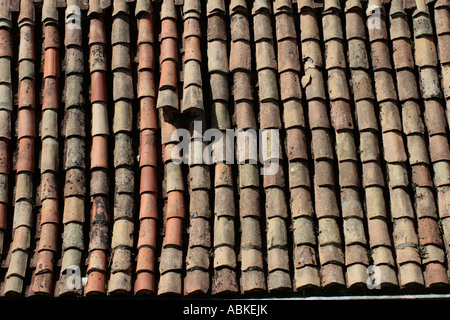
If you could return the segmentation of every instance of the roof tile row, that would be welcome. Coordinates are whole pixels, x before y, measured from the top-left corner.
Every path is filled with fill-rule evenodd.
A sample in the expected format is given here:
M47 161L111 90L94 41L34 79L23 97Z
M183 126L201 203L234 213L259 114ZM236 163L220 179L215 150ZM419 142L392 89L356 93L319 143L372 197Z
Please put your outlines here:
M165 182L163 193L167 198L165 206L165 226L163 246L160 259L160 275L158 290L158 294L167 294L171 293L178 294L182 294L182 281L181 277L182 263L182 247L183 223L185 216L184 189L184 181L181 170L181 166L165 158L164 160L165 166L164 170ZM174 115L169 113L172 109L175 115L180 109L178 102L178 80L177 63L178 59L161 59L161 57L170 56L174 57L178 55L178 51L176 47L166 46L162 44L178 39L177 21L178 17L174 2L165 0L161 6L161 35L160 39L161 43L161 48L166 50L161 50L160 65L161 76L158 95L157 107L161 108L159 114L162 137L170 136L179 124L175 122ZM163 149L171 150L173 142L170 140L162 140ZM167 80L162 80L166 76Z
M201 30L200 24L201 4L197 1L187 1L183 7L184 26L183 39L183 76L183 105L186 99L185 110L190 116L188 127L192 135L192 139L190 143L189 168L189 194L191 200L189 204L190 221L189 230L189 241L185 263L187 271L184 283L185 287L184 294L207 293L211 288L211 283L209 275L210 266L210 255L212 251L212 232L210 224L211 212L210 198L211 182L209 169L195 158L195 149L199 147L203 151L205 147L202 141L196 137L203 132L196 132L196 121L201 123L202 131L206 124L204 110L202 73ZM196 99L191 99L190 94Z
M110 207L108 203L109 185L109 179L108 175L109 169L108 157L104 156L108 149L109 134L110 136L107 112L106 55L106 38L103 13L100 7L100 2L94 0L89 2L89 12L90 24L89 35L90 57L91 92L92 126L91 131L92 137L91 158L90 165L91 171L90 192L92 205L91 210L88 254L87 281L85 295L106 293L106 276L109 252L110 230Z
M424 134L424 127L419 105L416 102L419 98L416 80L414 74L414 64L409 63L406 67L402 60L414 61L411 44L402 40L410 37L409 28L400 33L397 27L398 39L393 40L393 45L400 49L403 54L403 58L394 55L394 64L397 74L397 83L399 90L399 99L402 103L403 125L403 130L406 136L409 156L409 160L412 170L412 181L416 183L415 196L416 215L418 220L418 234L420 244L425 246L427 251L432 244L434 249L430 248L425 265L425 282L426 286L430 286L448 282L443 265L438 262L440 257L444 256L442 249L442 241L440 233L438 230L436 209L433 210L435 199L432 190L432 186L431 175L429 171L429 159ZM407 25L406 15L402 8L396 8L401 5L401 1L393 1L390 13L391 29L393 31L393 25ZM413 88L414 95L403 95L400 93L407 83ZM422 178L417 178L417 174L426 175L428 181ZM421 165L420 170L414 170L417 165ZM402 20L404 23L393 23L398 20ZM404 73L404 76L399 77L400 72ZM409 70L402 69L407 67ZM424 180L425 183L420 183Z
M252 13L253 17L253 26L255 46L256 69L258 78L258 90L260 113L260 128L266 131L268 144L267 149L271 151L282 146L281 139L278 132L281 126L280 96L278 92L277 61L275 54L271 19L272 5L267 1L256 1L253 5ZM285 185L284 170L280 165L275 174L264 174L263 179L266 205L265 209L267 234L267 261L268 273L267 286L269 291L284 290L292 288L288 250L287 231L287 205L284 191ZM278 149L274 155L269 154L266 156L279 162L282 158L282 152ZM265 163L262 157L263 170L267 170L275 164L269 162ZM280 18L276 17L276 30L280 25ZM282 94L286 90L284 85L281 90Z
M241 268L241 293L266 290L266 280L264 274L262 237L261 232L261 216L259 178L258 165L249 163L239 164L239 206L241 230L240 252ZM232 95L234 99L235 117L236 127L246 133L251 133L250 129L257 129L255 106L253 99L252 81L257 80L252 78L252 59L250 39L251 39L250 28L249 9L244 1L231 1L229 8L231 36L229 67L233 77ZM248 155L244 154L242 160L247 160Z
M387 178L389 183L390 203L394 231L393 238L396 251L400 286L404 287L408 285L423 285L423 277L419 267L420 263L420 259L419 252L414 248L418 246L418 240L413 224L414 214L411 202L407 190L409 184L406 171L405 161L407 160L404 143L401 133L401 123L400 116L397 105L397 95L394 90L388 97L381 92L386 87L395 88L393 83L392 68L390 64L386 62L386 69L375 71L375 84L377 101L380 105L381 113L384 109L391 116L389 121L387 116L385 120L381 119L381 126L383 141L384 157L387 164ZM374 43L381 42L386 42L388 38L384 31L373 34L369 28L369 37L372 51L379 50L388 50L379 46L374 46ZM386 25L383 4L376 2L370 3L379 8L382 13L381 26L381 30L386 30ZM375 60L372 54L372 62ZM377 73L383 76L377 77Z
M17 169L15 189L15 204L12 243L10 250L10 261L3 290L5 294L8 293L21 293L24 288L24 281L28 260L28 256L27 252L31 245L32 209L33 197L32 193L33 183L32 175L34 171L34 142L35 132L34 119L35 107L34 92L35 86L34 79L35 75L34 70L35 56L34 51L35 47L34 42L34 7L32 2L23 0L20 5L22 9L19 16L18 21L22 41L20 42L18 58L19 66L19 103L19 110L26 108L30 110L31 116L27 117L30 122L26 122L18 120L19 127L18 132L24 136L18 135Z
M40 293L51 294L53 291L53 276L55 257L57 253L59 216L58 207L58 201L56 176L58 172L58 134L57 115L59 98L58 93L59 61L59 39L57 27L57 21L58 15L54 1L47 0L43 3L42 16L42 20L44 23L44 67L43 78L44 82L43 89L42 115L41 122L41 157L40 161L41 181L41 194L40 199L41 203L40 218L40 236L37 248L36 268L34 274L33 286L31 288L34 294Z
M349 46L349 65L351 72L352 91L355 103L355 116L360 138L360 157L362 165L362 185L364 189L365 201L365 209L367 216L368 231L370 248L369 255L374 265L378 267L380 278L380 286L397 286L393 254L387 221L388 217L384 194L385 183L381 163L381 154L380 143L377 133L379 129L376 119L376 111L369 66L368 55L364 43L366 39L365 33L357 31L363 29L364 23L362 6L359 1L348 2L345 9L346 25L346 36ZM352 57L361 57L361 63L354 64Z
M108 292L132 292L132 256L134 225L133 215L134 211L134 159L133 154L132 131L133 118L132 113L132 100L134 96L133 90L128 89L134 87L131 75L130 38L129 11L128 4L121 0L115 0L113 4L111 40L112 47L111 68L113 73L114 111L113 129L115 137L114 157L115 177L114 212L114 221L111 242L111 273L108 288Z
M300 86L300 75L301 69L300 60L292 8L289 2L277 1L275 5L276 27L276 33L278 48L278 69L280 81L281 98L284 110L284 122L286 133L286 152L289 162L289 172L290 208L293 214L292 219L294 243L294 290L301 290L305 288L320 288L319 272L317 268L316 253L317 248L316 238L314 230L311 189L311 183L309 177L307 146L304 112L301 100L303 95Z
M320 48L320 35L317 21L312 2L308 1L300 1L298 5L300 17L300 29L311 31L305 34L301 33L301 43L302 59L304 63L304 75L301 82L304 89L308 106L308 115L310 119L311 143L311 151L314 162L314 197L315 211L318 222L318 249L320 264L320 278L322 287L339 287L345 285L344 270L343 271L344 260L343 245L338 225L340 217L335 190L335 181L323 182L325 178L334 176L334 170L330 165L334 158L332 146L330 121L325 103L325 86L322 73L323 60Z
M345 73L346 66L343 43L344 38L339 15L340 8L338 3L331 1L325 1L324 6L323 24L327 23L333 31L329 31L324 37L325 45L325 63L328 73L328 90L331 101L331 108L330 112L331 122L335 129L336 149L338 164L342 214L344 233L346 273L347 286L351 287L357 285L361 286L365 284L368 261L366 245L367 244L363 221L364 216L358 190L360 186L359 179L353 179L358 175L358 159L356 151L356 143L354 138L352 114L350 109L349 90ZM333 56L338 56L337 61Z
M446 47L448 44L448 35L450 30L449 9L449 4L445 1L437 1L434 6L434 14L435 26L442 79L441 84L445 99L446 107L440 104L439 101L428 100L425 104L425 112L424 116L428 131L429 136L436 134L440 136L439 140L444 139L445 133L445 127L443 113L446 112L448 125L449 121L449 102L450 93L449 86L450 82L448 53ZM437 191L438 211L444 233L443 238L445 248L448 248L449 244L448 230L449 222L447 218L449 214L448 201L448 188L447 183L449 174L448 167L448 158L442 158L443 161L434 162L432 156L434 176L434 180ZM446 250L447 254L447 262L448 260L448 250ZM431 126L435 126L432 130Z
M0 250L0 254L3 254L5 239L5 230L7 229L8 199L8 193L11 185L10 178L10 164L9 148L11 144L11 125L13 105L11 75L10 68L4 68L8 71L0 75L0 84L3 98L0 107L0 163ZM12 48L11 19L10 12L5 13L2 9L1 17L5 25L1 33L0 62L9 65L10 61L13 56ZM3 6L10 5L7 3L2 3ZM22 129L23 125L19 127Z
M237 259L235 251L236 243L235 227L236 215L234 187L232 166L227 162L226 153L222 156L214 154L218 161L215 165L214 176L214 202L213 255L214 274L212 280L212 293L214 294L238 292L237 271ZM226 140L225 130L231 129L229 110L229 95L228 80L229 68L226 27L226 12L225 1L209 1L206 7L207 23L207 42L208 69L210 80L212 111L211 124L221 131L222 141Z

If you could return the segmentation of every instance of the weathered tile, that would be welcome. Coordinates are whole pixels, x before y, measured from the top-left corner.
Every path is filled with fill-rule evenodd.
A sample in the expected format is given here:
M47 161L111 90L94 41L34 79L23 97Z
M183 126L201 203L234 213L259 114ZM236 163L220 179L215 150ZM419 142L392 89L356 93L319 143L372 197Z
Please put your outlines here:
M313 220L307 217L301 217L303 218L298 218L293 221L293 233L294 241L296 245L316 245L316 238Z
M420 88L422 92L422 96L424 99L439 98L443 95L440 89L438 77L437 72L435 68L422 68L420 74Z
M300 188L295 188L290 191L291 193L290 206L292 218L303 216L307 216L312 217L314 212L313 207L311 194L308 189Z
M335 217L339 216L339 210L337 205L337 201L335 193L333 189L326 187L315 187L315 197L316 199L315 204L316 214L318 218L327 217Z
M404 100L417 99L419 98L418 88L415 80L415 76L413 70L404 69L406 70L401 70L397 71L398 94L399 100L404 101Z
M324 218L319 219L318 223L319 231L318 240L320 248L324 250L328 250L328 245L332 244L336 245L340 245L341 241L341 238L338 224L336 219L332 218Z

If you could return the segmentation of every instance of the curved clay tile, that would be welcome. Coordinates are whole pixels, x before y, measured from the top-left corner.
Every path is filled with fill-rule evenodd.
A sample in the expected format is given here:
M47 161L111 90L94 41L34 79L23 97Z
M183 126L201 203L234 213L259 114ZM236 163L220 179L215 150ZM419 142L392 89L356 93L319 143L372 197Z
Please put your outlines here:
M234 196L234 185L232 177L232 166L226 163L226 159L223 157L214 161L214 209L213 262L214 272L212 278L212 294L229 293L239 292L236 271L235 237L234 230L235 217ZM225 26L226 12L224 1L212 1L207 3L207 39L208 71L210 75L211 105L211 122L213 128L221 130L231 129L228 110L228 100L229 96L228 85L228 55L227 55ZM231 230L218 227L225 224L230 226ZM207 246L203 253L208 261ZM221 131L222 137L225 138L224 131ZM199 46L197 55L201 55ZM212 246L209 241L208 246Z
M7 29L11 29L12 28L11 11L12 7L11 0L6 0L0 7L0 27Z
M18 19L19 28L24 24L28 24L34 26L35 24L35 13L34 6L27 4L29 3L23 3L25 4L20 4L20 7Z
M43 13L42 17L44 32L44 75L42 112L41 127L41 157L40 161L41 169L41 191L40 200L42 205L40 223L40 236L39 243L37 247L36 268L33 275L31 291L35 294L42 294L53 295L53 281L54 263L56 260L58 231L59 219L56 177L59 168L58 163L59 154L58 145L58 121L57 117L59 96L58 91L59 63L59 37L57 27L58 15L55 2L51 0L45 0L43 6ZM45 192L50 189L53 192Z
M5 234L7 230L8 195L10 182L9 176L10 162L11 161L9 153L11 134L11 115L13 108L13 104L11 76L11 68L9 67L2 72L0 80L1 93L3 96L3 100L0 104L0 188L0 257L3 257L4 243ZM10 0L5 0L0 3L0 8L6 8L6 11L1 13L1 19L5 19L5 24L0 31L1 35L0 52L0 63L8 62L4 65L8 66L12 58L12 42L10 8ZM22 124L21 129L25 129ZM34 116L34 112L30 113Z
M263 248L261 232L261 225L259 175L259 169L257 164L245 163L245 159L239 158L239 206L241 229L240 254L241 262L241 269L240 284L242 293L266 290L266 282L264 271L263 256L262 252ZM229 62L229 69L233 76L233 82L232 93L234 101L235 112L234 117L237 128L243 136L256 132L257 126L253 102L252 81L251 73L252 69L251 63L252 57L250 43L250 30L246 2L232 1L229 7L231 26L231 38Z
M291 3L285 1L277 0L274 4L275 10L276 32L278 51L277 57L281 96L283 107L284 128L286 132L286 152L289 163L289 174L290 208L292 215L293 236L294 246L293 250L295 289L298 291L311 288L320 288L320 280L318 266L318 261L316 261L317 243L314 228L314 214L312 202L310 176L308 165L309 156L307 151L306 126L302 101L302 93L300 85L300 73L301 69L299 51L297 44L297 38Z
M252 9L254 26L254 34L258 80L260 111L260 125L267 135L267 149L272 150L275 146L279 154L275 155L264 155L273 160L282 161L281 144L281 139L279 135L279 129L281 129L281 117L280 112L276 61L273 40L271 18L271 4L267 1L255 1ZM287 235L287 206L284 191L284 171L281 165L274 172L263 174L263 185L265 192L265 209L266 215L267 239L268 291L290 290L292 286L290 275ZM270 164L273 170L274 163L267 162L263 155L260 160L263 164L264 170L268 170Z
M45 25L47 22L56 23L58 20L58 13L56 5L56 0L48 0L43 3L42 10L42 15L41 20Z
M417 248L418 244L418 239L414 224L414 213L407 189L409 185L406 164L406 152L401 133L402 126L397 103L397 94L391 73L392 67L389 61L384 61L385 69L374 70L376 98L380 106L380 117L384 154L387 170L386 174L389 185L391 216L393 220L393 238L395 247L399 282L401 287L412 285L423 285L423 275L420 267L421 261ZM369 19L376 19L379 28L368 28L371 50L371 59L373 64L377 57L389 57L388 48L382 45L378 45L379 41L386 44L388 40L383 4L379 1L369 1L369 5L378 8L380 16L374 18L369 15Z
M134 174L133 170L134 162L132 136L132 129L133 117L132 113L133 83L131 75L130 41L129 9L127 3L123 0L116 0L113 4L112 39L112 59L111 66L113 73L114 101L114 111L113 129L115 137L114 155L115 179L114 210L114 220L111 243L112 254L110 279L108 285L108 293L132 293L132 251L133 247L134 219ZM120 32L114 32L114 30L120 30Z
M360 185L358 167L359 160L357 156L351 107L350 108L348 80L345 73L346 65L344 46L344 39L340 16L341 10L339 2L332 0L325 0L322 21L323 25L328 27L324 29L325 57L325 64L328 74L327 88L331 106L330 113L331 123L335 131L337 160L338 164L341 207L345 248L346 279L347 287L360 286L365 286L367 278L367 267L369 263L366 248L367 242L363 223L364 215L363 208L359 194Z
M118 14L122 16L122 18L125 18L125 16L129 16L130 12L128 4L126 1L119 1L115 0L117 1L113 1L113 8L112 17L116 18ZM128 19L124 19L125 21Z
M184 76L183 83L183 93L181 107L181 112L189 112L191 113L202 112L204 108L203 103L203 98L201 72L201 49L200 42L201 38L199 33L200 27L200 2L196 1L185 1L183 8L183 15L185 30L183 33L183 47L184 51L183 72Z
M103 68L97 69L93 68L93 60L90 61L91 89L91 94L90 98L92 111L92 120L91 173L90 187L91 205L91 211L88 256L87 281L84 293L86 295L106 293L106 276L110 246L109 232L110 218L110 210L108 200L109 188L108 165L108 144L109 130L107 109L106 80L106 70ZM89 2L89 11L90 25L89 35L90 42L89 44L91 60L95 52L99 52L103 54L97 56L102 65L106 67L106 57L104 53L106 45L106 40L103 15L97 1L94 0Z
M90 16L93 14L102 14L101 1L102 0L90 0L89 3L88 16Z
M141 13L145 15L145 14L149 14L153 13L153 9L151 1L143 1L139 0L141 1L136 1L135 16L137 16L138 17Z
M161 252L159 269L160 275L158 286L158 295L169 294L182 294L183 250L182 244L183 232L183 226L185 215L185 207L184 198L185 190L181 164L173 162L170 151L179 142L172 139L172 134L179 124L177 119L178 113L170 114L179 110L178 103L177 85L178 81L178 73L175 62L169 75L171 86L159 87L157 106L159 109L159 118L161 130L162 149L164 165L164 171L163 194L165 198L164 212L165 216L164 227L164 238ZM161 5L161 42L177 37L177 15L175 5L173 0L164 0ZM160 63L161 73L163 68L167 64L175 61L167 59ZM172 57L177 53L172 52Z
M325 103L325 96L322 72L322 55L319 42L320 36L312 1L304 1L299 3L300 25L301 30L310 30L312 33L301 34L301 42L302 58L304 62L304 75L301 80L302 87L305 91L308 108L309 123L312 137L312 152L315 170L314 179L314 200L319 232L318 240L321 278L321 287L345 286L345 280L343 270L344 256L338 221L340 216L335 190L335 182L327 178L334 171L331 165L333 157L330 122Z
M414 60L411 43L411 35L408 24L407 16L403 8L403 0L394 0L392 4L390 14L392 47L400 54L393 54L393 60L396 71L399 100L402 104L403 131L406 135L409 158L412 174L412 181L415 185L414 192L415 205L418 228L419 243L426 249L427 257L422 261L425 266L424 276L427 287L448 283L445 268L443 264L444 258L443 244L438 225L438 217L435 205L435 198L433 192L433 183L431 179L430 164L426 143L424 135L425 131L420 106L417 102L419 98L419 92L414 71Z
M25 122L18 119L18 131L23 132L29 132L29 135L18 135L17 168L13 228L10 263L7 272L4 290L4 294L23 294L24 282L25 274L28 263L28 251L30 247L30 242L31 230L33 222L32 191L33 181L32 176L34 172L34 145L35 129L34 116L31 116L29 121ZM19 111L23 108L29 109L31 113L35 113L34 95L35 91L34 80L34 6L32 1L22 0L20 3L19 26L21 35L19 48Z

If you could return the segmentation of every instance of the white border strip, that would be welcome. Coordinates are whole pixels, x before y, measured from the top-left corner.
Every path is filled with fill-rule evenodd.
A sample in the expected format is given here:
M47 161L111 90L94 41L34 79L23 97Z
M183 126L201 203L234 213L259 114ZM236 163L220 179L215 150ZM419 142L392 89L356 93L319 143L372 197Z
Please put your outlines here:
M361 296L319 296L303 297L299 297L261 298L257 298L231 299L226 300L260 300L262 301L267 300L296 301L294 300L305 301L313 301L334 300L338 301L365 300L450 300L450 294L412 294L410 295L389 295L367 296L369 295Z

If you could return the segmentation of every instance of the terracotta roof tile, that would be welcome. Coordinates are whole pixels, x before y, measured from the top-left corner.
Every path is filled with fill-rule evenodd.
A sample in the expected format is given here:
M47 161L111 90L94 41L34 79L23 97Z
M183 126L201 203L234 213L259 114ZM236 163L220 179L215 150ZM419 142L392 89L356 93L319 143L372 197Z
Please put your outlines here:
M169 88L166 90L162 90L158 92L158 96L156 105L158 109L161 108L166 108L171 109L178 110L179 107L178 94L177 90L173 90ZM164 138L163 141L165 141Z
M12 50L12 46L11 31L6 28L5 29L1 29L0 34L0 55L3 57L12 57L13 53Z
M444 34L439 36L440 42L441 40L439 47L438 46L439 52L440 63L445 64L450 63L450 55L448 54L448 50L449 34Z
M433 168L435 173L434 178L434 182L437 187L440 187L444 187L447 183L448 185L449 178L450 176L448 172L449 166L448 162L444 161L440 161L433 164ZM444 212L445 215L445 209L443 212ZM439 188L438 189L439 192Z

